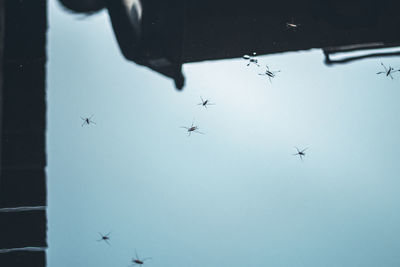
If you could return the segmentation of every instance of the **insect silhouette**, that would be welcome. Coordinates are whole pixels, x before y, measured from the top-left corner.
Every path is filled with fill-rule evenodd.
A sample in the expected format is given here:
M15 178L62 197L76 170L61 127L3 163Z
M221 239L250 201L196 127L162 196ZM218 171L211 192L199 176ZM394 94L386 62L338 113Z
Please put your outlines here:
M293 17L291 21L292 22L286 22L286 27L287 29L291 29L295 31L299 28L300 24L294 22Z
M206 109L208 105L215 105L215 103L213 103L209 102L209 99L205 99L205 100L201 97L200 96L201 101L202 102L197 104L200 105L201 105L205 107Z
M303 160L303 156L304 158L306 154L305 151L309 148L306 148L302 150L299 150L296 146L295 148L297 151L298 152L292 155L294 155L299 156L301 160Z
M96 124L92 119L93 115L89 116L91 117L87 117L85 118L81 117L81 118L83 121L83 122L81 126L83 127L85 125L95 124L96 126Z
M264 73L259 73L259 75L266 76L267 76L271 84L272 82L271 78L273 78L277 75L275 74L281 71L280 70L276 71L271 71L268 66L269 65L266 65L266 69Z
M110 235L111 232L110 232L105 235L104 235L100 232L99 231L100 239L96 240L99 241L104 241L109 245L110 245L109 241L110 239L109 235Z
M400 71L400 70L396 70L392 67L390 65L388 69L381 61L381 64L383 67L385 71L378 72L375 74L381 74L385 73L387 78L388 75L392 80L393 78L392 73Z
M146 260L152 259L151 257L147 257L142 259L140 259L135 249L135 254L136 258L132 258L132 264L129 266L139 265L143 265Z
M248 60L248 62L247 66L248 66L253 63L254 64L259 67L260 65L258 64L258 60L256 56L256 51L255 53L254 51L252 56L248 55L244 55L243 58L243 59Z
M190 136L192 132L198 133L201 134L205 134L202 132L198 131L199 127L194 125L194 121L193 121L190 127L180 127L186 129L188 134L188 138Z

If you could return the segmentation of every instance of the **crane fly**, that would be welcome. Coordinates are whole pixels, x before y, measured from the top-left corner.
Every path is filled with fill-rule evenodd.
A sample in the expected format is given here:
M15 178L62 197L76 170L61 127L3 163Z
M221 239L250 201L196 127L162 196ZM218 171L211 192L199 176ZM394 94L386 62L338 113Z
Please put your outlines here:
M192 132L198 133L201 134L205 134L202 132L198 131L199 127L194 125L194 121L193 121L190 127L184 127L186 126L180 127L186 129L188 134L188 138L190 136Z
M206 109L208 105L215 105L215 103L213 103L209 102L209 99L205 99L205 100L201 97L200 96L201 101L202 102L197 104L200 105L201 105L205 107Z
M271 78L273 78L277 75L275 74L281 71L280 70L276 71L271 71L268 66L269 65L266 65L266 69L264 73L259 73L259 75L266 76L267 76L271 84L272 82Z
M142 259L140 259L135 249L135 254L136 258L132 258L132 264L129 266L139 265L143 265L146 260L152 259L151 257L147 257Z
M80 118L84 121L83 122L81 126L83 127L85 125L96 124L92 119L93 115L89 116L91 117L85 117L87 118L82 117Z
M110 245L109 241L110 239L109 235L110 235L111 232L110 232L105 235L104 235L100 232L99 231L100 239L96 240L99 241L104 241L109 245Z
M291 29L295 30L299 28L300 24L294 22L294 19L292 18L291 22L286 22L286 27L287 29Z
M302 150L299 150L296 146L295 148L297 151L298 152L292 155L298 156L297 155L299 156L302 161L304 156L305 158L306 153L304 152L309 148L306 148Z
M388 69L381 61L381 64L383 67L385 71L378 72L375 74L381 74L385 73L387 78L389 76L393 81L393 78L392 73L400 71L399 69L397 70L396 70L392 67L390 65Z
M248 62L247 66L248 66L253 63L254 64L259 67L260 65L258 64L258 60L256 56L256 51L255 53L254 51L252 56L248 55L244 55L243 58L243 59L248 60Z

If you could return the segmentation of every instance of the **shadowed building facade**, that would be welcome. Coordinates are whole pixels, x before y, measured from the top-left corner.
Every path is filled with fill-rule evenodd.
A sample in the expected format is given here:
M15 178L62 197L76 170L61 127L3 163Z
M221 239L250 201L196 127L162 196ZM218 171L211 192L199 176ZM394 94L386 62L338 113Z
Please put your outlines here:
M0 49L1 53L0 86L1 101L0 106L0 130L1 140L0 153L1 157L0 166L0 266L45 266L45 256L47 223L46 214L46 182L45 167L46 163L45 148L45 119L46 113L45 96L46 58L47 4L46 0L25 0L21 1L7 0L0 0L1 23Z

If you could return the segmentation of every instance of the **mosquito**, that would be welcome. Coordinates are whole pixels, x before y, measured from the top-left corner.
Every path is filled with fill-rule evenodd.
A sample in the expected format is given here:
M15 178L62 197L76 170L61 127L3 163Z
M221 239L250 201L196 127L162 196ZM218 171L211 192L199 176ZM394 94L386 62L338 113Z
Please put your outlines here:
M292 155L297 155L299 156L302 161L304 156L305 158L306 153L305 152L308 148L308 147L302 150L299 150L296 146L295 148L297 151L298 152Z
M255 53L254 51L252 56L248 55L244 55L243 58L243 59L248 60L248 62L247 66L248 66L252 63L258 66L259 67L261 66L258 63L258 59L256 57L257 53L256 55L256 51Z
M109 235L110 235L111 232L110 232L105 235L104 235L100 232L99 231L100 239L96 240L99 241L104 241L109 245L110 245L109 241L110 239Z
M382 71L375 74L380 74L384 73L387 75L385 76L390 76L391 79L393 79L392 73L399 71L400 71L400 70L396 70L392 67L390 65L388 69L381 61L381 64L383 67L385 71Z
M142 259L140 259L135 249L135 252L136 258L132 258L132 264L129 266L139 265L143 265L146 260L152 259L151 257L147 257Z
M299 28L300 24L294 22L293 17L291 21L292 22L286 22L286 27L287 29L291 29L295 30Z
M215 105L215 103L211 103L210 104L209 99L205 99L205 100L201 97L200 96L201 101L202 102L197 104L200 105L201 105L205 107L206 109L207 107L207 105Z
M190 136L192 132L198 133L201 134L205 134L202 132L198 131L199 127L194 125L194 121L193 121L190 127L180 127L186 129L188 134L188 138Z
M259 73L259 75L266 76L269 78L270 83L272 83L271 77L272 78L273 78L277 75L275 74L281 71L280 70L276 71L271 71L268 66L267 64L266 66L266 71L263 73Z
M92 119L93 115L89 116L91 117L87 117L85 118L81 117L81 118L83 121L83 122L81 126L83 127L85 125L96 124Z

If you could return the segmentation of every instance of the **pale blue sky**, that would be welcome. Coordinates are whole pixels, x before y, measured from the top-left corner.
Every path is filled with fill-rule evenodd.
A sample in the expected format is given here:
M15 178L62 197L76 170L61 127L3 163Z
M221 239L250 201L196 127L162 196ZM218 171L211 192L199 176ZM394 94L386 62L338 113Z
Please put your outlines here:
M48 267L93 266L128 266L136 248L140 256L154 258L144 266L204 267L315 266L400 266L400 232L400 175L400 119L400 74L393 80L374 74L381 70L380 59L370 59L329 68L323 64L323 53L319 50L259 57L260 61L282 71L270 84L266 78L258 75L257 67L248 67L242 58L184 65L183 71L187 79L183 92L175 91L172 81L148 69L126 61L120 53L106 12L85 18L65 12L55 0L49 2L49 20L47 80L48 127L47 141L48 161ZM193 134L188 138L182 126L188 126L194 118L204 135ZM310 147L303 162L292 155L295 147ZM201 95L217 104L206 110L198 105ZM97 241L99 232L110 232L111 246ZM81 128L81 116L92 116L96 124ZM384 64L400 68L399 58L384 58Z

